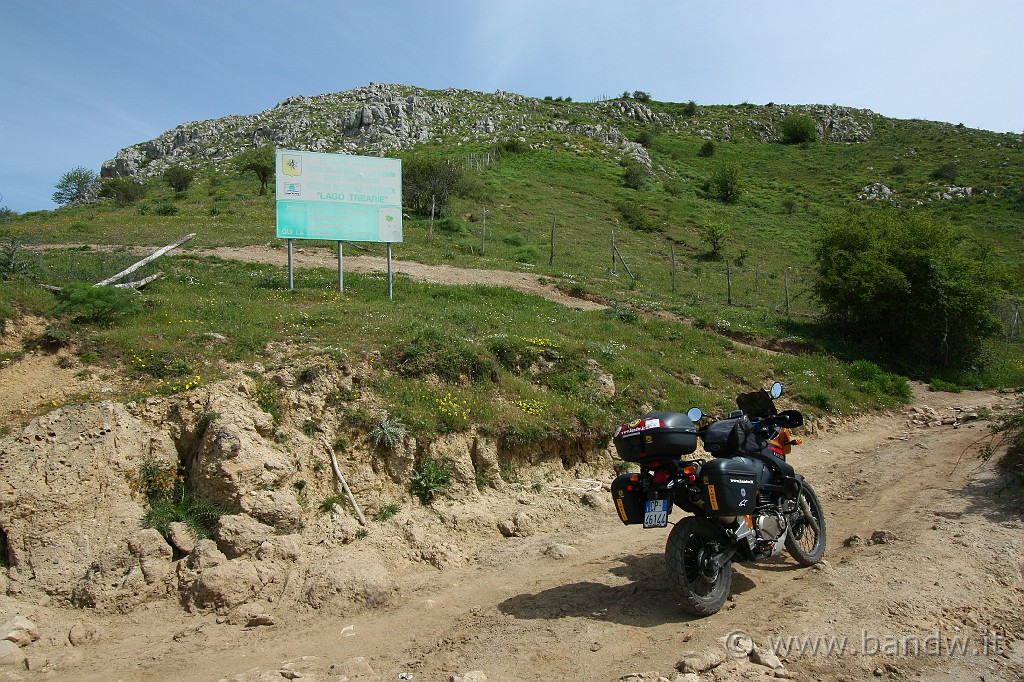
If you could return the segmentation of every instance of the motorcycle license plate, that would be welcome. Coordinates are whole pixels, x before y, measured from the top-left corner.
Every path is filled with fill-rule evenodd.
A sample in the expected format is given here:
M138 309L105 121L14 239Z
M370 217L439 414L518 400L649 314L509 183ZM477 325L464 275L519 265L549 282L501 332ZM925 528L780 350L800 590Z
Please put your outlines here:
M668 523L668 517L670 509L670 500L646 500L645 511L643 525L644 528L659 528L666 527Z

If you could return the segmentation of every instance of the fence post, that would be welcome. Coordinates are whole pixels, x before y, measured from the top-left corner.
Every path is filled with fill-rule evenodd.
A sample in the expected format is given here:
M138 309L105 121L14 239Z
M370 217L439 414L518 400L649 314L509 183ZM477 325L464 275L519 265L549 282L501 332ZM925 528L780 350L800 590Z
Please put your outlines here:
M731 294L732 290L731 277L731 267L730 262L728 256L726 258L727 290L727 305L732 306L732 299Z
M481 245L480 256L483 257L485 253L485 246L486 224L486 206L482 210L482 218L481 241Z
M435 195L432 195L431 214L430 222L428 232L428 244L431 242L435 211Z
M551 228L550 250L549 259L549 266L553 264L554 251L555 225L556 221L553 217Z
M790 316L790 298L788 280L788 267L784 272L785 301L786 313L787 317Z
M676 259L675 257L674 242L671 246L671 264L672 268L671 273L671 283L672 291L676 291Z
M614 228L611 232L611 258L612 262L611 269L612 274L616 274L616 257L615 255L616 251L614 233Z

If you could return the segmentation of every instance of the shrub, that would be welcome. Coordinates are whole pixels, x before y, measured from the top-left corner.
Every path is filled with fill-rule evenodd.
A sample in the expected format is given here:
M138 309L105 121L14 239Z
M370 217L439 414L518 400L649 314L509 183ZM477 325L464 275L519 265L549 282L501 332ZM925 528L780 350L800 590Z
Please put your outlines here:
M55 307L51 309L50 314L56 316L70 316L74 323L94 323L104 326L109 326L119 317L136 313L142 309L138 294L130 290L108 286L96 287L80 282L75 282L65 286L58 294L59 301Z
M630 160L624 163L624 168L623 181L625 186L631 189L635 189L640 190L646 187L651 174L643 164Z
M789 114L782 121L780 125L780 129L782 140L785 144L797 144L811 142L817 139L817 131L815 122L809 115L803 114Z
M714 169L710 178L710 191L720 200L725 203L734 203L738 198L740 190L739 170L737 166L732 164L724 164Z
M697 112L697 106L694 100L689 100L686 104L683 111L685 116L691 117L695 116Z
M378 447L388 450L393 450L402 442L406 435L406 429L403 423L396 418L388 416L383 416L369 433L370 440Z
M14 235L6 236L0 244L0 279L5 280L21 277L30 277L34 271L34 263L29 257L29 253L22 247L19 241Z
M143 517L142 527L155 529L167 538L170 524L174 522L184 523L196 539L209 538L212 530L217 521L225 512L217 506L197 499L190 494L184 484L179 484L176 488L173 496L150 499L149 506Z
M402 166L402 187L403 201L412 211L421 215L430 215L433 201L435 215L440 216L446 214L449 198L462 191L465 185L464 174L461 168L449 159L418 157L403 159Z
M434 499L448 490L451 484L451 466L449 462L435 459L429 455L425 455L415 464L411 473L408 488L410 493L418 499L424 505L429 505Z
M698 151L698 155L702 157L708 158L714 155L716 151L716 146L713 140L706 140L702 145Z
M89 188L97 178L95 172L82 166L78 166L63 174L55 186L56 191L52 194L52 200L59 205L63 205L84 199Z
M275 170L276 156L274 147L268 144L257 148L251 148L244 151L235 158L234 162L239 171L243 173L251 172L255 174L260 183L259 195L262 196L266 194L269 181L274 175Z
M616 207L626 225L633 229L644 232L654 232L658 230L657 226L651 219L645 207L637 202L631 201L625 201L619 203Z
M524 153L530 150L529 145L524 141L517 138L510 138L502 143L501 149L505 152L515 154Z
M890 169L890 173L894 175L901 175L906 172L907 168L905 161L901 159L897 159L894 163Z
M154 210L154 214L160 216L173 216L178 214L178 208L173 203L164 203L158 204Z
M997 334L1002 326L989 310L1001 292L1000 279L994 266L959 231L935 224L925 214L893 214L862 211L851 213L825 230L817 243L815 258L817 274L813 289L831 321L849 333L867 339L885 339L888 352L909 364L932 363L945 366L970 364L980 350L981 339Z
M795 212L796 204L796 200L790 197L788 197L783 200L782 205L784 211L787 215L791 215Z
M721 258L722 251L729 235L729 231L727 227L716 224L711 224L701 228L701 241L709 247L709 256L716 260Z
M646 148L650 148L655 139L655 134L649 130L643 130L636 136L635 141Z
M632 98L642 102L647 102L651 100L651 95L644 91L637 90L632 93Z
M931 179L952 183L956 181L959 170L958 162L946 162L931 172Z
M176 192L185 192L190 186L194 178L194 173L192 170L180 165L174 165L166 169L162 174L163 180L169 184Z
M144 197L145 193L145 189L142 185L127 177L120 177L105 181L100 189L99 196L106 198L112 198L118 206L127 206L132 204Z

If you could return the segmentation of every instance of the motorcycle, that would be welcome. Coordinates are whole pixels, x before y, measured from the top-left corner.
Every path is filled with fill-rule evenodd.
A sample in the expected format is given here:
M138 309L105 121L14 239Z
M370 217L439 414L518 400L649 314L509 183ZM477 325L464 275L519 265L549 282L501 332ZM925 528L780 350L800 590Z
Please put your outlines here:
M645 528L665 528L675 506L690 514L673 525L666 544L666 568L674 591L685 611L703 617L720 611L731 590L733 561L754 562L779 555L784 547L799 564L807 567L819 562L824 555L826 536L825 518L815 491L785 459L792 447L802 442L792 437L791 430L804 424L799 410L777 411L774 401L782 395L783 385L776 381L769 392L762 389L737 396L738 410L699 429L695 425L705 416L699 407L685 413L653 412L618 427L612 440L620 458L639 465L641 471L622 474L613 481L611 491L617 513L624 524L641 524ZM713 460L683 459L696 451L698 437Z

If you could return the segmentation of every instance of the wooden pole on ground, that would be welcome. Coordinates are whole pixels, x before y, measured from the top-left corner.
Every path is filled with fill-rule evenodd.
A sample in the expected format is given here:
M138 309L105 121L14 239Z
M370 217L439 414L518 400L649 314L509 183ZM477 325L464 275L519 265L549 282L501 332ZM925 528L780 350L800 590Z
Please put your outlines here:
M128 268L100 282L94 284L94 287L105 286L115 282L143 266L195 237L195 233L191 233L171 244L159 249L149 256L137 262Z
M727 305L732 305L732 300L731 295L732 291L731 274L731 267L730 262L728 256L726 258L727 290Z
M334 450L324 437L322 442L329 454L333 471L342 488L342 490L351 504L361 525L366 526L367 524L365 519L345 479L340 470Z

